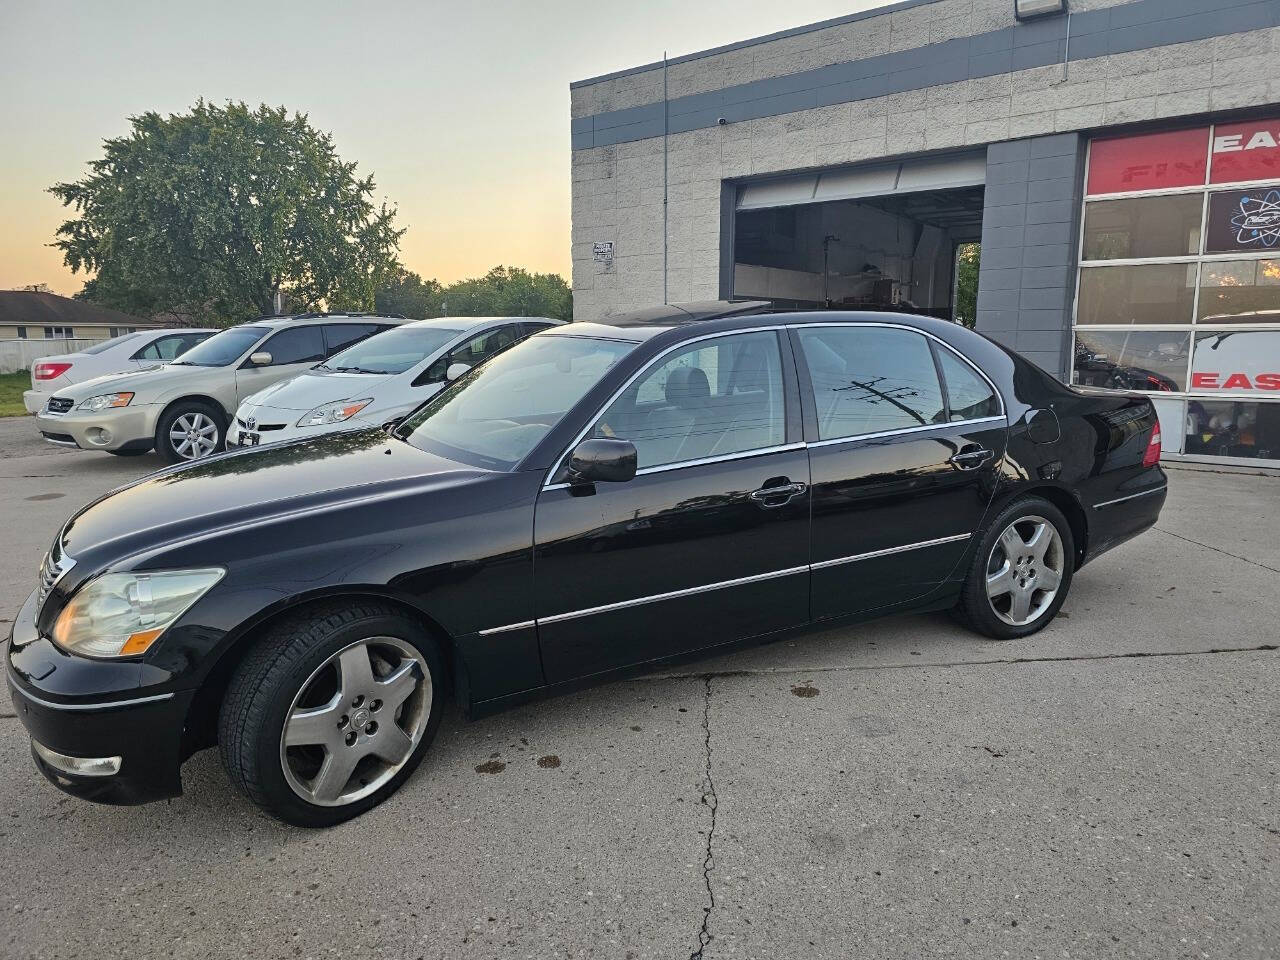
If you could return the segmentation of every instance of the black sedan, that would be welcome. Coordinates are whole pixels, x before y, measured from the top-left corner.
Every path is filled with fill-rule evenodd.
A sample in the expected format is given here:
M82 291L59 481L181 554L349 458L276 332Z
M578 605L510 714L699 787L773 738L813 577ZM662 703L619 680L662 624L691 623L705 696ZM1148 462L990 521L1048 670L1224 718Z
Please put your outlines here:
M432 741L447 693L473 718L532 698L741 644L902 612L951 609L969 627L996 640L1024 637L1052 621L1081 565L1153 525L1167 496L1156 413L1144 396L1071 388L977 334L928 317L846 313L766 314L760 305L707 304L566 326L537 335L467 374L391 430L356 431L216 457L164 471L112 492L69 519L42 565L38 587L14 620L6 674L38 768L65 791L107 803L138 803L181 793L180 764L196 750L217 744L233 782L269 812L295 825L333 825L382 801L408 777Z

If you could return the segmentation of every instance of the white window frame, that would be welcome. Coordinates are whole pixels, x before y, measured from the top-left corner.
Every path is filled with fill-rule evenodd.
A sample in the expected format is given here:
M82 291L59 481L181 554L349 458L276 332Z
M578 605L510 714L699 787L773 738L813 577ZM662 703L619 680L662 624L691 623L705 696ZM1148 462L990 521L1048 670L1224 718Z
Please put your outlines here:
M1236 252L1221 254L1206 254L1209 198L1214 193L1280 183L1280 178L1212 183L1213 151L1217 124L1209 124L1205 178L1202 184L1185 187L1163 188L1091 195L1088 186L1093 144L1097 138L1090 138L1086 153L1077 254L1076 284L1073 301L1069 360L1070 382L1075 383L1075 360L1078 331L1145 333L1174 333L1190 335L1183 391L1138 391L1155 398L1180 401L1183 413L1179 429L1184 435L1187 403L1191 400L1224 401L1251 403L1280 403L1280 397L1238 392L1191 390L1191 376L1194 359L1196 334L1226 331L1275 331L1280 337L1280 323L1202 323L1198 321L1204 263L1258 260L1280 260L1280 247L1267 251ZM1098 260L1084 260L1085 222L1089 204L1113 200L1153 198L1200 193L1202 200L1198 254L1176 256ZM1078 320L1082 273L1086 269L1146 265L1195 265L1195 284L1191 315L1186 323L1150 324L1080 324ZM1249 465L1280 465L1280 459L1224 457L1199 454L1165 454L1170 458L1195 461ZM1186 437L1181 435L1177 447L1182 450Z

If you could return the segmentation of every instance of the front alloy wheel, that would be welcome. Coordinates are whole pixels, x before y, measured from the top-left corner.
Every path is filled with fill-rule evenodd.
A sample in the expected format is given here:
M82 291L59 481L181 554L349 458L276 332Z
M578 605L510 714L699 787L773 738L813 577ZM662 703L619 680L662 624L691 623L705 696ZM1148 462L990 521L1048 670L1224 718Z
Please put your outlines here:
M219 749L231 780L265 811L286 822L309 827L331 826L359 815L393 794L421 761L439 725L446 679L437 642L412 613L380 600L355 598L315 604L277 621L245 652L226 690L219 717Z
M217 450L220 437L219 427L208 414L198 411L192 411L176 418L170 427L168 435L171 447L178 458L184 460L192 460L206 457Z
M422 654L399 638L381 636L357 641L332 655L307 678L291 704L280 740L280 759L286 782L304 801L321 806L340 806L354 802L380 789L401 770L425 732L433 694L430 674Z

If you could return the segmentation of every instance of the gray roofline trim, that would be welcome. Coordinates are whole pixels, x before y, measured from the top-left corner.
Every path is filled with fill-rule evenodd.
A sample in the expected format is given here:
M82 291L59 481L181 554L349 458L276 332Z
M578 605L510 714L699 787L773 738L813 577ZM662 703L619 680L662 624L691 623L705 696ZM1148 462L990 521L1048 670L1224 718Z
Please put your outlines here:
M572 150L593 148L716 126L721 119L732 122L769 117L1061 63L1065 57L1075 61L1280 26L1279 0L1133 0L1124 4L1047 20L1032 21L986 33L729 86L721 89L575 118L571 122Z
M773 41L893 13L902 10L934 3L941 0L900 0L876 8L780 31L762 36L734 42L666 59L667 66L684 63ZM622 77L663 69L663 60L649 63L569 83L571 90Z

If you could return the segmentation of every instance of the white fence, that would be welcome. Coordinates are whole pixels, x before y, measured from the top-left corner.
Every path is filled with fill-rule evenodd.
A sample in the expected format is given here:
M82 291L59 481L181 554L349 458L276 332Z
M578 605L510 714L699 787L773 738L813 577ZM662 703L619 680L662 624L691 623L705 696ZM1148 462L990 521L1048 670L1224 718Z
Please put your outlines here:
M9 374L29 369L34 361L41 357L73 353L101 342L100 340L85 338L64 339L60 338L48 339L22 339L0 340L0 374Z

